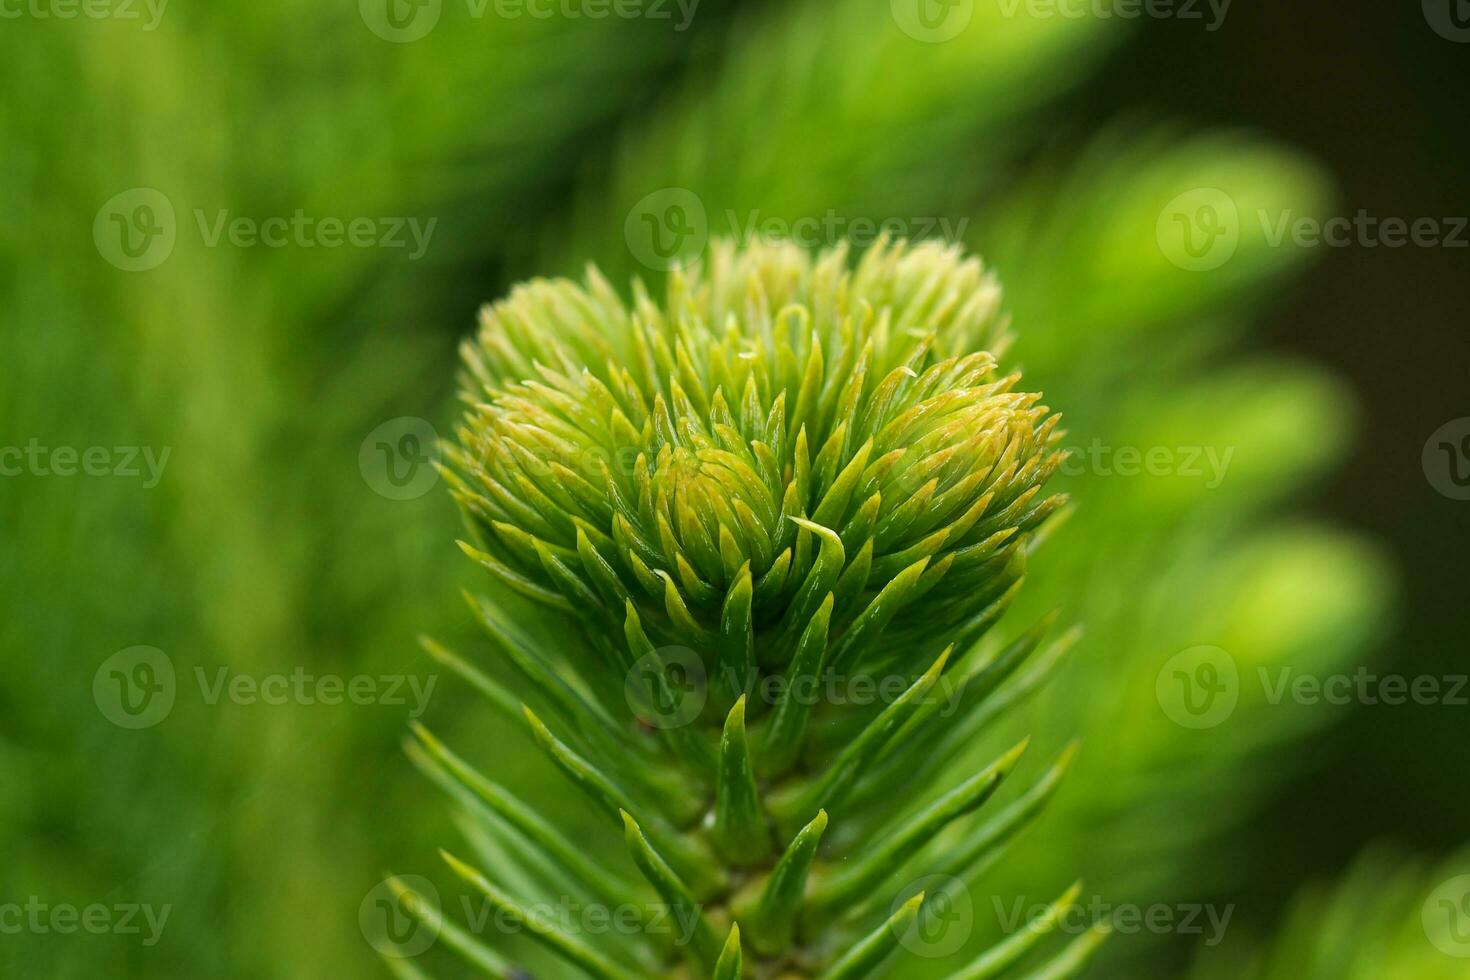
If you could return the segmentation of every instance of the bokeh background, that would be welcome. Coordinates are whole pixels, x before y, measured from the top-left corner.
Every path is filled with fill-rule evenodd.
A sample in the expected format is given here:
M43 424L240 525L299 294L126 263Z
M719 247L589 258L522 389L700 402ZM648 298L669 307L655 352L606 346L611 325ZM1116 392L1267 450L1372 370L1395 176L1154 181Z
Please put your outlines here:
M1255 671L1451 678L1469 672L1464 565L1470 510L1430 435L1468 415L1470 251L1461 246L1273 243L1256 215L1430 219L1449 237L1470 212L1463 2L1200 4L1127 18L1142 5L850 0L649 1L599 19L572 1L547 16L469 0L70 5L64 0L0 5L0 572L0 974L27 977L301 977L387 975L358 920L386 868L443 879L433 849L457 835L453 813L399 751L415 682L436 681L424 717L474 758L547 800L567 793L494 713L417 649L421 632L485 661L459 589L485 585L452 544L459 527L448 495L414 454L454 428L456 351L481 305L527 275L575 273L594 259L617 281L661 276L652 230L690 250L751 220L837 216L838 235L883 222L961 239L1001 276L1019 337L1011 356L1067 418L1071 446L1232 452L1220 480L1175 469L1135 476L1086 462L1061 479L1079 507L1039 553L1013 632L1052 607L1087 630L1050 685L995 732L1037 731L1048 751L1079 735L1085 750L1057 803L975 890L978 945L996 895L1048 901L1079 874L1110 903L1232 909L1222 941L1170 929L1114 937L1094 976L1470 977L1470 933L1453 930L1470 801L1470 705L1270 702ZM1172 657L1204 644L1227 652L1242 676L1232 713L1203 729L1177 724L1155 684ZM207 695L218 680L300 674L376 683L365 704ZM175 679L166 715L141 719L119 708L112 670L136 679L140 645ZM71 931L25 924L24 909L106 905L112 927ZM212 229L300 213L316 228L279 247ZM1233 233L1192 255L1177 216L1201 235L1223 192ZM330 246L319 221L369 219L362 245ZM119 923L122 906L169 909L160 929Z

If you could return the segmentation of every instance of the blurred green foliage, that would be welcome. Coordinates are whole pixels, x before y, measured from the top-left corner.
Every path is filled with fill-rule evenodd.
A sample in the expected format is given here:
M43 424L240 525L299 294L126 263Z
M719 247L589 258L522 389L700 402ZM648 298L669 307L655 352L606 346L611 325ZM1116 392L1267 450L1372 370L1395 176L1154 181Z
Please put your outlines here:
M1400 853L1375 847L1367 852L1335 882L1317 882L1303 889L1292 903L1277 934L1264 941L1239 940L1211 956L1201 958L1192 976L1196 980L1223 980L1228 977L1249 980L1363 980L1450 980L1466 976L1465 960L1470 952L1466 898L1470 891L1470 862L1465 854L1456 854L1434 867Z
M904 34L880 3L705 1L684 33L664 21L476 17L454 2L422 41L391 44L370 32L352 4L170 5L155 31L125 20L8 19L0 33L0 365L0 445L168 447L162 481L28 474L0 478L0 639L9 669L0 691L0 902L171 904L163 940L146 948L135 935L28 933L0 937L0 973L31 977L322 977L380 970L357 925L357 906L387 868L423 871L452 830L436 799L399 755L402 707L206 703L194 673L433 674L413 646L419 631L471 650L470 622L454 593L473 573L455 550L456 518L444 492L399 502L374 493L357 468L360 444L381 422L407 415L451 427L455 343L470 330L474 308L521 275L572 270L594 258L619 282L640 269L623 235L631 207L668 186L694 191L710 215L951 217L1002 278L1020 339L1012 355L1068 421L1069 445L1232 450L1223 479L1107 473L1086 464L1062 480L1076 511L1038 552L1012 631L1054 606L1087 631L1049 691L976 750L978 759L1023 729L1058 743L1080 733L1086 748L1054 810L996 869L984 888L1043 901L1083 873L1089 891L1119 902L1208 901L1263 875L1251 807L1299 765L1320 713L1243 694L1234 716L1211 732L1185 731L1158 710L1155 675L1174 653L1202 643L1228 650L1240 665L1350 670L1386 619L1392 586L1372 546L1290 512L1351 438L1351 397L1314 369L1251 351L1250 325L1296 262L1245 229L1234 259L1207 275L1172 265L1155 240L1160 210L1192 188L1223 188L1243 210L1323 207L1327 182L1308 159L1246 133L1196 134L1132 117L1078 122L1067 100L1128 37L1118 22L1005 16L988 4L954 41L928 45ZM436 218L428 254L413 262L401 250L207 247L194 215L286 216ZM135 732L113 725L93 701L92 675L112 653L140 643L164 649L179 675L179 702L163 724ZM161 190L178 212L178 245L159 268L124 273L99 256L92 223L106 200L134 186ZM435 725L546 800L565 791L461 689L446 681L434 692ZM1116 939L1099 971L1152 976L1178 958L1160 942Z

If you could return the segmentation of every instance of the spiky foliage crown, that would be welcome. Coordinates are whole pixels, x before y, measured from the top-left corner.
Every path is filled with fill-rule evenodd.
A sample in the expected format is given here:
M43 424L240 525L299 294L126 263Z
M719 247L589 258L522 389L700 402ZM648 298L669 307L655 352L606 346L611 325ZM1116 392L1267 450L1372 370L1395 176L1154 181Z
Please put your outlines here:
M1021 756L1021 745L975 773L951 772L1001 706L1039 682L1061 651L1042 656L1001 698L990 696L1039 646L1039 627L1005 648L978 643L1019 586L1028 536L1062 503L1041 490L1058 463L1056 417L995 364L1007 338L996 281L954 247L879 243L852 268L842 247L813 258L794 245L715 246L707 267L672 273L662 306L637 282L630 308L594 269L583 283L533 280L485 312L478 340L465 346L467 416L445 470L475 540L461 546L507 587L561 614L576 634L553 659L503 603L475 600L476 611L558 728L524 707L534 737L558 767L624 830L631 866L590 855L419 727L413 756L461 798L472 798L491 827L531 844L555 881L601 901L645 907L648 886L691 929L678 947L653 935L601 944L535 922L521 897L459 859L446 859L493 904L587 974L608 978L651 976L868 977L895 952L925 899L891 891L921 874L962 875L987 861L1045 803L1065 764L1065 755L1009 807L977 827L963 820L993 794ZM1043 929L984 954L963 976L991 976L1019 956ZM505 707L514 700L492 680L432 643L429 649ZM511 975L509 962L445 922L456 945ZM1060 954L1076 962L1096 936Z

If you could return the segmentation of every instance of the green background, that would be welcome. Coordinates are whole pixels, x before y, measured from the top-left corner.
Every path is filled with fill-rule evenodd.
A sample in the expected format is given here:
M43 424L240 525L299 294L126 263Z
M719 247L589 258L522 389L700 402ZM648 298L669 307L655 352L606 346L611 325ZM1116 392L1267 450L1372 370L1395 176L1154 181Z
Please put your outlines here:
M1080 502L1077 516L1036 557L1028 612L1059 606L1089 631L1054 689L1015 722L1057 744L1079 734L1085 751L1069 792L998 873L995 887L1041 900L1087 874L1090 888L1119 901L1232 903L1237 908L1222 948L1199 948L1198 936L1118 937L1094 969L1097 976L1177 975L1191 969L1243 970L1233 960L1285 925L1294 935L1338 927L1329 946L1365 941L1369 925L1345 927L1301 888L1337 877L1366 848L1409 877L1402 902L1360 913L1405 935L1406 957L1425 957L1417 901L1449 872L1412 876L1465 841L1467 707L1243 705L1231 722L1203 735L1171 725L1152 693L1159 665L1201 642L1229 649L1243 664L1440 676L1466 671L1463 548L1470 504L1442 496L1429 484L1420 452L1430 433L1467 413L1466 250L1271 247L1250 234L1222 268L1185 272L1163 257L1154 220L1178 193L1223 186L1247 212L1447 218L1470 210L1462 68L1469 48L1431 30L1417 4L1233 5L1218 32L1195 22L1009 17L977 0L974 23L936 45L904 35L884 2L702 0L686 31L675 20L470 17L464 3L445 0L440 21L420 40L396 45L375 35L354 3L171 1L151 31L143 20L36 17L31 6L0 22L0 447L169 447L161 480L40 473L0 476L0 902L171 907L162 937L25 930L0 935L0 973L25 977L322 977L372 975L381 968L358 926L358 906L387 870L425 874L449 894L433 850L456 834L448 808L398 748L408 709L400 705L207 703L195 670L260 677L302 671L344 677L437 673L415 642L421 632L484 658L458 592L483 584L452 543L459 523L442 485L411 501L378 494L358 463L364 441L378 426L405 415L450 434L455 417L456 346L472 329L478 305L531 274L571 273L595 258L618 283L640 267L623 228L637 201L668 186L692 189L712 215L951 218L1005 284L1019 337L1015 360L1067 418L1073 445L1218 445L1238 450L1218 489L1173 478L1059 480ZM434 218L422 258L405 249L208 246L194 216ZM554 801L568 791L452 678L439 676L427 717L474 757ZM163 649L178 674L178 701L162 723L135 732L112 724L94 697L93 676L113 653L141 644ZM147 186L167 196L177 213L177 244L157 268L128 273L109 264L93 230L115 194ZM1307 976L1310 943L1279 940L1278 970ZM1461 976L1461 960L1406 967L1399 974ZM1362 872L1344 891L1347 908L1383 876Z

